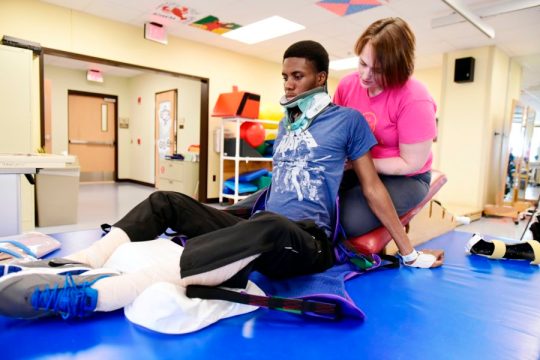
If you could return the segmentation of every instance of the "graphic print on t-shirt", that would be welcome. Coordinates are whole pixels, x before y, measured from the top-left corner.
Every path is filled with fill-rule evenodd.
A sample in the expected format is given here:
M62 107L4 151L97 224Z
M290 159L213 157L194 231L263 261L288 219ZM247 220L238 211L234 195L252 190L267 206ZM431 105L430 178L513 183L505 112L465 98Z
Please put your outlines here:
M313 151L318 145L309 131L298 131L288 132L284 135L275 152L279 159L291 159L287 161L278 161L274 170L274 176L277 181L274 181L275 191L282 193L291 192L295 192L299 201L306 199L312 201L317 201L320 199L318 191L323 183L323 174L325 170L324 166L316 163L328 157L318 159L314 159Z
M365 111L367 112L363 112L364 117L366 120L371 130L374 134L377 123L377 117L375 113L373 112L369 112Z

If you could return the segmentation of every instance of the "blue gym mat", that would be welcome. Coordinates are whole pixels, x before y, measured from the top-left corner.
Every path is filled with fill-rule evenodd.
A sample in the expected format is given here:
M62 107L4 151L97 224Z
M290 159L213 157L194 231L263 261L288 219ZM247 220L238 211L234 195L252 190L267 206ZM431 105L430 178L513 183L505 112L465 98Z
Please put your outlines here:
M346 282L349 294L367 317L362 321L350 319L337 322L301 318L295 315L263 309L244 315L223 320L197 332L184 335L166 335L152 332L132 324L124 316L122 310L111 313L100 313L87 319L66 321L55 318L28 321L0 317L0 358L8 359L173 359L408 359L538 359L540 355L540 268L523 261L501 261L466 255L463 247L472 234L453 231L426 242L425 247L446 249L446 261L444 267L433 270L419 270L404 267L364 274ZM86 246L100 236L100 230L90 230L53 235L63 243L63 247L51 256L61 256Z

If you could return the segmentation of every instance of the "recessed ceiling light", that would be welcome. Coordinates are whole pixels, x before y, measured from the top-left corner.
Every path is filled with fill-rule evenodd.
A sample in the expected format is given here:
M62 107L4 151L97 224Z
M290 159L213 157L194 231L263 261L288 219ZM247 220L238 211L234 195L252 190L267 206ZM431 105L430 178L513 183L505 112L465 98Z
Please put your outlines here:
M351 58L347 58L336 60L332 60L329 65L330 69L338 71L341 70L354 69L358 67L358 57L349 57Z
M222 36L248 44L253 44L305 29L305 26L296 23L279 16L273 16L262 20L225 33Z

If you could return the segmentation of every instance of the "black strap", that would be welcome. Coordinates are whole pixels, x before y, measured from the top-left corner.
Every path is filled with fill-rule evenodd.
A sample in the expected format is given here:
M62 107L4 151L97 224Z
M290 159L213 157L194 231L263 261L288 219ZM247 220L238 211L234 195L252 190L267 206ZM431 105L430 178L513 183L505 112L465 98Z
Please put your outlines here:
M100 224L102 225L100 226L104 234L106 234L110 232L112 228L112 225L105 223L104 224Z
M401 264L399 258L396 256L384 254L379 254L378 256L383 260L387 262L386 264L381 264L378 269L388 269L399 268Z
M243 112L248 100L252 100L258 102L260 101L260 95L249 93L244 93L240 103L238 107L237 114L241 116L243 113Z
M307 316L335 320L341 318L340 308L336 303L317 301L309 299L287 298L268 296L262 296L228 290L217 287L211 287L199 285L189 285L186 289L186 296L190 298L198 298L205 299L222 300L249 305L268 308L269 309L295 313Z
M31 174L24 174L26 178L31 185L35 185L35 179L33 175Z

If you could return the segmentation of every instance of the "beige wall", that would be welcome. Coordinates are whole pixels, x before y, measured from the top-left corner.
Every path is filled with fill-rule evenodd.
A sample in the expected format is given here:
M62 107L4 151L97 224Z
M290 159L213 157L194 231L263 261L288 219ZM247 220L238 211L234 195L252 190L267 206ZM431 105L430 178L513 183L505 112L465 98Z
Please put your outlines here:
M155 93L174 89L178 89L177 110L177 119L185 119L184 129L177 130L177 153L186 154L188 146L192 144L199 144L200 135L200 99L201 85L200 81L153 74L145 74L129 79L130 88L129 104L131 117L129 129L119 129L120 133L125 133L129 138L123 137L124 141L122 148L124 152L122 159L131 164L131 169L128 178L154 184L154 158L155 150L154 146L155 130ZM137 139L141 139L141 145L138 144ZM141 96L141 104L137 101Z
M38 58L34 56L30 50L20 49L0 45L0 103L0 152L27 153L37 151L40 143L39 123L40 119L39 104L39 63ZM34 186L29 183L24 176L20 176L21 202L20 217L22 229L25 231L34 228Z
M495 47L491 46L447 53L444 57L439 127L440 140L439 147L439 168L448 175L449 180L438 196L449 209L458 209L457 212L474 212L481 211L494 195L499 179L494 177L499 165L494 163L493 159L499 157L500 151L494 149L500 148L495 139L505 116L507 103L514 96L509 89L519 88L518 79L509 76L509 57ZM476 61L474 82L466 83L454 83L453 78L455 58L474 56Z
M127 78L108 76L104 83L90 82L86 80L86 72L78 70L67 69L54 66L45 66L44 77L50 81L51 85L51 129L52 153L59 154L68 150L68 90L82 91L86 92L118 96L118 111L119 117L125 116L129 116L129 108L127 103L128 93L128 82Z

